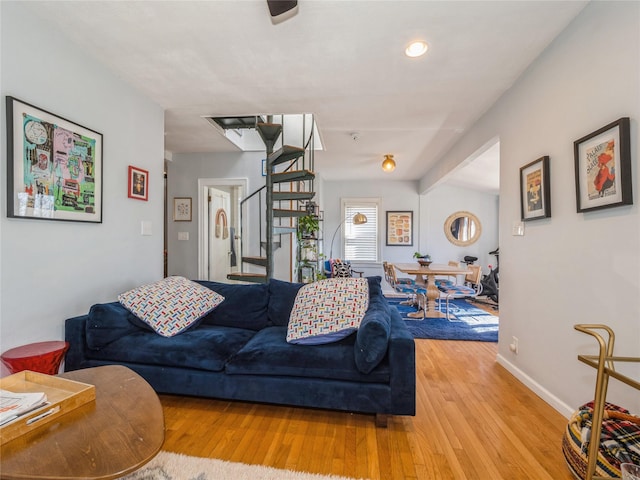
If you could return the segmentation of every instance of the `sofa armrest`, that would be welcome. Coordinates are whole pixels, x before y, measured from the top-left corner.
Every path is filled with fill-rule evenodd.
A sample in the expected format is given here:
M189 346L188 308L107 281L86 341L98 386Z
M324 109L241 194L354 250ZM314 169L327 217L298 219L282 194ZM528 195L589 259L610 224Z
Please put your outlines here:
M87 347L86 338L86 323L88 320L88 315L84 315L65 320L65 339L70 345L65 357L64 371L71 371L83 368L83 364L86 359L86 351Z
M399 313L396 308L390 308L391 331L389 341L388 351L390 372L390 382L393 398L394 408L406 415L415 415L416 403L416 372L415 349L415 341Z

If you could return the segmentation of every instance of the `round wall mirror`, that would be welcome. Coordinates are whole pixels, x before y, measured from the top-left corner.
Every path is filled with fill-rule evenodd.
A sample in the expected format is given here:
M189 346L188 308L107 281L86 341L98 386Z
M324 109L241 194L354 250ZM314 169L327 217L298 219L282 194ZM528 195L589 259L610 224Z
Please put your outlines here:
M465 246L473 244L479 239L481 232L481 224L477 217L472 213L465 211L460 211L454 213L447 218L445 222L444 229L446 235L449 241L454 244L460 246Z

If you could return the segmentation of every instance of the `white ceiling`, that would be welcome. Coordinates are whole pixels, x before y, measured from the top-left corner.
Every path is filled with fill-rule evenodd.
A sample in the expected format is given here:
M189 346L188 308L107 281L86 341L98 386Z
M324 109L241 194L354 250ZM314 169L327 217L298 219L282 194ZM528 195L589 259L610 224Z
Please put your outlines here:
M27 1L28 7L88 51L94 57L165 109L166 150L174 153L231 151L235 149L201 116L279 113L314 113L326 151L316 153L316 170L326 179L374 179L415 180L421 178L461 136L494 103L585 5L586 1L358 1L300 0L298 15L277 25L272 24L265 0L218 0L210 1ZM402 54L407 44L418 38L430 43L427 55L413 60ZM394 154L398 166L392 174L382 172L380 165L386 153ZM353 141L351 133L358 132L358 141ZM485 164L483 174L490 174Z

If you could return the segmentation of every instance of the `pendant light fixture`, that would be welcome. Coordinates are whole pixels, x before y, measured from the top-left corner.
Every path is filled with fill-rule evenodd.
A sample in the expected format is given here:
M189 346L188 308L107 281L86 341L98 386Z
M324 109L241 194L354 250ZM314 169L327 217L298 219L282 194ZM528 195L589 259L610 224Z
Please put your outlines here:
M395 170L396 164L395 160L393 159L393 155L389 154L386 154L384 159L382 163L382 167L383 171L387 172L391 172Z

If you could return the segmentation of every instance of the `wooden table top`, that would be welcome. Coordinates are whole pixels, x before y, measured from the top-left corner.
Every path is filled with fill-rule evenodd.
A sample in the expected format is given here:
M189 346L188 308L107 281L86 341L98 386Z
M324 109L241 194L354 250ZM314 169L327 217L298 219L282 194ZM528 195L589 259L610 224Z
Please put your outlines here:
M79 370L61 374L65 378L96 386L96 400L81 406L35 430L2 445L1 452L0 479L115 479L132 472L144 465L158 453L164 441L164 415L158 396L147 382L132 370L122 366L112 365Z
M415 275L425 275L429 276L434 275L464 275L472 272L465 267L457 267L441 264L431 264L428 266L421 266L416 262L414 263L394 263L393 265L399 270L404 273Z

